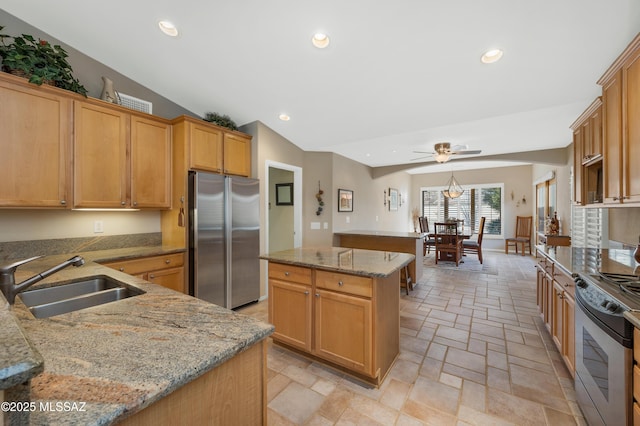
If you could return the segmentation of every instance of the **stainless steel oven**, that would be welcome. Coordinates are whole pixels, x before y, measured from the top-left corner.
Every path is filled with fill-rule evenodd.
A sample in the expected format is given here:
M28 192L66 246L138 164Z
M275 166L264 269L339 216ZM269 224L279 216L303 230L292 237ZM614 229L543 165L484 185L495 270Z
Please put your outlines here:
M576 284L575 336L576 344L576 366L575 385L578 403L589 425L632 425L632 410L633 326L622 316L626 310L634 309L640 306L633 296L625 293L618 283L611 281L604 274L579 275L575 278Z

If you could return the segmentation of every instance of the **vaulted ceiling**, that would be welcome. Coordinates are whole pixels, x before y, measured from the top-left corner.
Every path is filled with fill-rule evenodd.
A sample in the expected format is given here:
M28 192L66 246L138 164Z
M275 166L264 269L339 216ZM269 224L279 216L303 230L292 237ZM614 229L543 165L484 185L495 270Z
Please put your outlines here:
M513 164L506 160L529 161L525 152L563 148L571 143L570 125L601 91L595 82L640 30L640 2L633 0L543 0L528 2L509 0L477 0L315 1L285 0L183 1L148 0L97 2L82 0L0 0L2 9L199 115L212 110L230 115L239 125L259 120L305 151L331 151L373 167L384 166L423 172ZM463 157L438 166L413 151L433 151L433 144L445 141L483 152L467 163ZM483 64L479 57L490 48L499 48L505 53L499 63ZM180 32L174 39L159 32L158 21L171 20ZM331 37L326 49L314 48L311 37L319 31ZM291 117L288 122L278 119L283 112Z

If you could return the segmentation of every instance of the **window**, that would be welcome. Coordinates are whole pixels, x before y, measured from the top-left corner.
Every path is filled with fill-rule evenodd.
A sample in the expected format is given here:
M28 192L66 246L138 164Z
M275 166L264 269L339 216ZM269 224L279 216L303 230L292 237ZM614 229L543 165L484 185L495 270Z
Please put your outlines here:
M545 233L545 222L547 218L553 217L556 211L557 202L556 199L556 182L555 177L536 184L536 227L538 233Z
M454 199L445 198L442 192L443 187L422 188L422 215L427 217L430 224L443 221L449 218L463 219L465 227L470 228L472 233L477 233L481 216L486 218L484 235L502 236L502 214L503 206L502 197L504 184L487 184L473 186L464 186L465 191L460 198Z

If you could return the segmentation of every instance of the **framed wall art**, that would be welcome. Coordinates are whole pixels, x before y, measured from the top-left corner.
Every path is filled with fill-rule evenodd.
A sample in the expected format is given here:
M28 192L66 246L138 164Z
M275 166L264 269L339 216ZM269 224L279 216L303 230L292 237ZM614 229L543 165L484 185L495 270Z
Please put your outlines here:
M399 194L398 190L393 188L389 188L389 210L392 211L396 211L398 210L399 200Z
M353 212L353 191L345 189L338 189L338 212Z
M276 205L293 205L293 183L282 183L278 184L275 184L276 190Z

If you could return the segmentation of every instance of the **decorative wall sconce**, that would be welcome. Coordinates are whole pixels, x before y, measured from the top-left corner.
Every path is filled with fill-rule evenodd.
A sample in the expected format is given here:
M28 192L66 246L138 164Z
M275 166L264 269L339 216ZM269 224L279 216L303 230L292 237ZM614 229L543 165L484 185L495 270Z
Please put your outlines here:
M318 216L322 213L324 204L322 197L323 193L323 191L320 187L320 180L318 183L318 193L316 194L316 198L318 202L318 207L316 213L317 217Z
M520 207L521 203L522 205L526 205L526 197L523 195L522 199L517 201L516 207ZM513 193L512 195L512 200L513 198Z
M382 192L384 193L383 204L385 207L387 204L387 193L386 189Z

